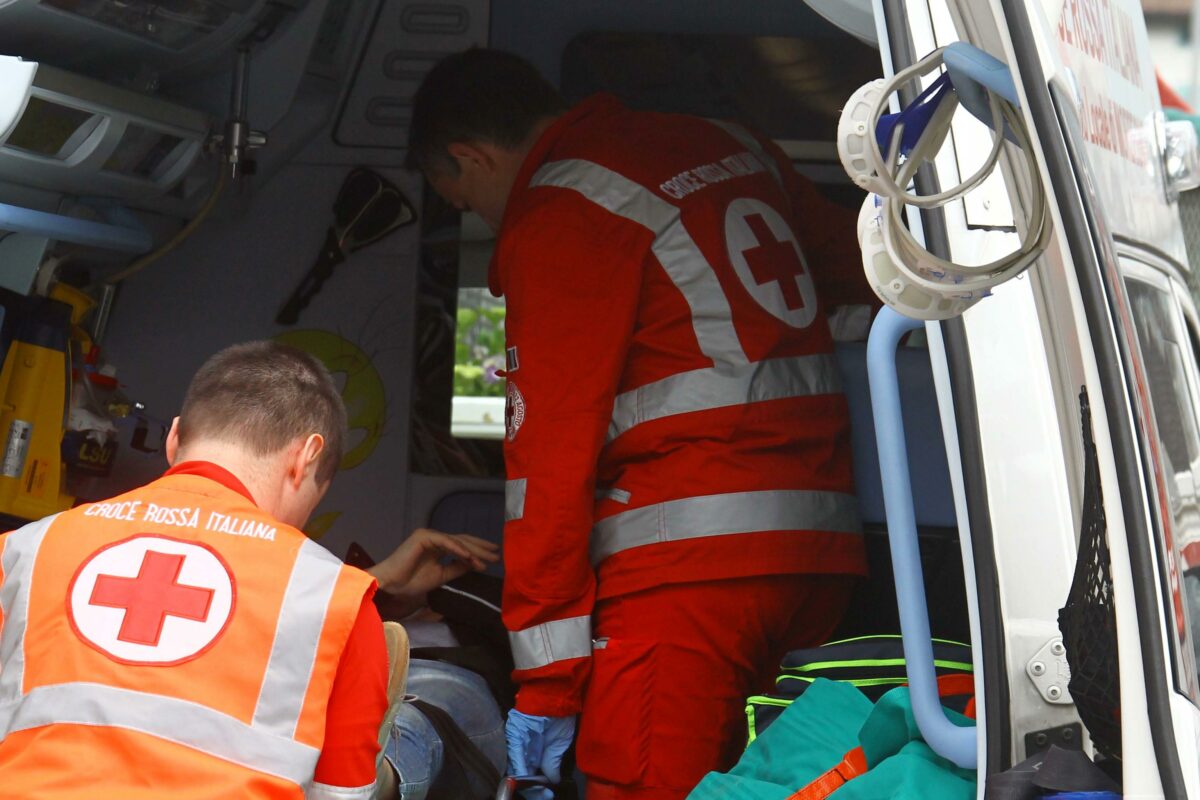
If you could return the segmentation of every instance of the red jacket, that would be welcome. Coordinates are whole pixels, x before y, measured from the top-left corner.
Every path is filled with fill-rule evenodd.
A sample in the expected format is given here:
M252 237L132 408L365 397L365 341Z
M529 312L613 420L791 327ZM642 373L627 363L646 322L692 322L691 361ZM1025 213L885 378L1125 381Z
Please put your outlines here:
M491 270L492 290L507 297L508 398L505 622L512 634L521 711L558 716L578 712L592 652L590 619L594 601L667 583L784 573L863 573L865 566L852 483L847 411L810 268L859 270L850 217L826 204L775 148L737 126L678 115L629 111L608 95L588 99L555 122L529 153L509 199Z

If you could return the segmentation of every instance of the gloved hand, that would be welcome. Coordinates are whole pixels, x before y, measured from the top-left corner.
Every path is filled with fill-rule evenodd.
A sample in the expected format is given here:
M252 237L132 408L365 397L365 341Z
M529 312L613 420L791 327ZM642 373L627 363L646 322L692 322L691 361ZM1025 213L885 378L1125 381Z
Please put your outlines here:
M506 734L508 757L508 775L523 777L542 773L554 784L560 783L562 759L572 743L575 732L576 717L551 717L527 715L514 709L510 711L506 724ZM546 800L553 795L548 789L528 789L523 793L527 800Z

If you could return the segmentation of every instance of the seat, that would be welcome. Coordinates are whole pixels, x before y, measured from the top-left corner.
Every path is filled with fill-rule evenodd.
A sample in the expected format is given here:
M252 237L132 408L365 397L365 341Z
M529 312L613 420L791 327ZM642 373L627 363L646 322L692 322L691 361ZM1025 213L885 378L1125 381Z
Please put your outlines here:
M913 496L932 633L935 637L969 642L969 624L955 508L928 348L900 347L897 353L897 366ZM850 413L855 485L862 516L870 577L857 592L834 639L900 631L887 528L866 365L866 343L837 343L835 352Z
M434 529L450 533L468 533L498 544L502 543L505 515L505 491L501 488L495 491L470 490L453 492L441 498L435 506L429 517L428 526ZM488 566L486 573L500 577L504 576L502 562Z

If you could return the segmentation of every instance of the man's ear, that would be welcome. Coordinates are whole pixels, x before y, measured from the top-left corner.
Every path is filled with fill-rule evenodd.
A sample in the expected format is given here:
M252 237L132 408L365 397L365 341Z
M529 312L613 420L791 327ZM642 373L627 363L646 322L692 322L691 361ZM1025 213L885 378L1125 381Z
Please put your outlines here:
M318 462L325 445L323 436L313 432L295 450L289 469L289 478L295 487L299 486L310 472L314 473L318 468Z
M496 160L493 146L475 142L454 142L447 145L447 152L457 163L461 172L468 172L480 170L487 172L494 172L496 168Z
M167 461L170 466L174 466L177 458L179 447L179 435L178 431L179 423L179 418L177 415L173 420L165 441L165 453Z

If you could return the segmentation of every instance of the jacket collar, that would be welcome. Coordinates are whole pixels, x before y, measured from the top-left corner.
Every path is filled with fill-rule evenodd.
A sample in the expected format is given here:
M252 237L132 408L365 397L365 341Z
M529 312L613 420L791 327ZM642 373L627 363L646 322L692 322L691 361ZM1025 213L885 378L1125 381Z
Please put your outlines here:
M215 482L226 488L236 492L244 497L257 507L257 503L243 482L228 470L212 462L200 461L186 461L175 465L165 472L163 477L175 475L194 475L206 478Z
M519 213L518 209L536 171L547 161L551 151L570 129L588 117L607 115L624 108L616 96L609 93L598 93L588 97L560 116L542 134L525 157L507 201L505 212L497 238L497 242ZM489 268L489 287L492 294L498 297L502 295L498 271L497 255L499 251L498 246L493 253Z

